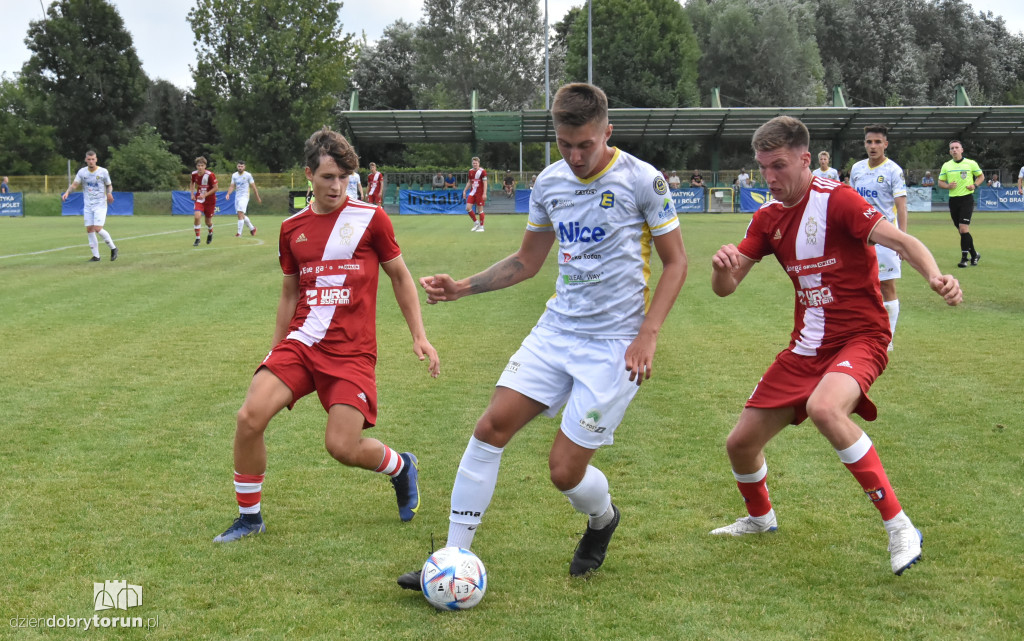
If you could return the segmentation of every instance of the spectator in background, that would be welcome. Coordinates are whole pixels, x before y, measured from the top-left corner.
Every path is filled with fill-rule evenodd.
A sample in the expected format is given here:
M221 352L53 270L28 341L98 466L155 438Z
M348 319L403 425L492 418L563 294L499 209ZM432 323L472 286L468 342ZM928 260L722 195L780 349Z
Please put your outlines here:
M993 173L989 181L988 182L988 186L994 188L1001 188L1002 186L997 173Z
M741 168L736 180L735 185L737 189L746 188L752 188L752 183L750 177L745 168Z
M698 169L691 175L690 184L691 187L704 187L705 185L703 178L699 169Z
M439 190L445 188L445 179L441 172L437 172L432 181L432 189Z
M506 197L510 198L514 197L516 181L514 176L511 170L507 169L503 179L503 186Z
M535 185L537 178L537 174L533 174L530 180L530 189L532 190L535 186Z
M454 173L449 172L447 176L444 180L444 189L455 189L457 185L457 182L453 174Z
M923 177L920 182L920 187L935 187L935 182L930 171L926 171Z
M0 194L5 194L9 193L9 180L7 176L4 176L0 182Z
M678 176L676 171L672 171L668 179L668 183L670 188L675 190L680 188L681 181Z

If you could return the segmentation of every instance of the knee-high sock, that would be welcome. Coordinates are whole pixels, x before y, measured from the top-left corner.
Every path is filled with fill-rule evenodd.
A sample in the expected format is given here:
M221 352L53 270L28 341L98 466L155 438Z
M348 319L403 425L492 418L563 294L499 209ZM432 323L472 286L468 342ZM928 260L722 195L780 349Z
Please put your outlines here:
M469 549L477 529L492 498L496 484L503 448L494 447L475 438L471 437L459 465L451 497L451 510L447 546L455 546Z
M837 452L841 460L855 477L881 514L883 520L890 520L900 513L902 509L885 471L870 438L864 433L854 445Z
M760 517L769 513L772 507L766 482L767 466L765 461L760 469L753 473L747 474L740 474L733 471L739 491L745 502L748 514L753 517Z
M897 298L896 300L884 301L883 304L888 315L891 333L894 336L900 308L900 304Z
M94 232L87 232L88 243L90 247L93 257L99 257L98 247L97 234Z
M595 467L588 465L584 477L576 487L563 492L573 507L578 511L589 516L591 527L602 529L594 521L607 514L611 505L611 498L609 492L609 485L606 477L600 470Z
M109 233L104 229L102 229L96 233L106 244L109 248L114 249L115 245Z

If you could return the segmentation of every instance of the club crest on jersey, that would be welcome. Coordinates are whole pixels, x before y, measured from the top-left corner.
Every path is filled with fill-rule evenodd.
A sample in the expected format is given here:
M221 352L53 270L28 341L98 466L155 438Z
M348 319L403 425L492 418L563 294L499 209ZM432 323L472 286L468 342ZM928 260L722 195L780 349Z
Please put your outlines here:
M807 220L804 231L805 231L806 241L808 245L816 245L817 241L816 235L818 230L818 223L815 217L811 216Z
M346 222L347 223L343 224L339 230L339 235L340 239L343 244L347 245L351 243L354 232L353 228L351 224Z
M615 201L614 193L609 190L602 193L600 199L599 206L603 208L608 209L614 206L614 199Z
M666 181L660 176L656 176L653 184L655 193L659 195L664 195L668 193L668 187Z
M885 177L881 175L880 174L877 178L877 182L880 183L884 183L885 181Z
M773 240L780 240L782 239L782 235L780 230L776 228L776 231L773 237Z

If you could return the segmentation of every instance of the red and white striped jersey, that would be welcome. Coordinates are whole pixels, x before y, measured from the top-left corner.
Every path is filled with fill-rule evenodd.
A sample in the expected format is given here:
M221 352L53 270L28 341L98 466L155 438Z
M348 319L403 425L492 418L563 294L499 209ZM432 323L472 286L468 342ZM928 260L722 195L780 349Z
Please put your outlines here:
M818 349L842 345L852 337L875 333L890 335L888 316L882 304L875 249L867 240L872 230L884 217L847 185L815 177L800 204L788 208L778 201L769 202L756 211L738 248L743 255L756 261L773 253L793 282L796 292L793 330L789 348L799 355L814 356Z
M379 265L398 258L401 254L391 222L384 210L376 206L349 199L342 207L328 214L315 214L310 207L283 221L279 240L279 259L284 275L299 275L299 299L286 336L309 346L317 345L326 353L341 356L367 355L375 361L377 356L375 323Z
M367 178L368 192L368 196L375 196L381 192L383 185L383 174L378 171L369 174Z
M484 187L484 182L487 177L487 173L483 168L474 170L472 168L468 173L468 183L469 189L466 196L473 196L483 191Z
M196 170L191 173L191 184L192 190L196 195L196 202L203 203L208 195L215 197L216 191L218 184L216 176L212 171L206 170L201 174Z

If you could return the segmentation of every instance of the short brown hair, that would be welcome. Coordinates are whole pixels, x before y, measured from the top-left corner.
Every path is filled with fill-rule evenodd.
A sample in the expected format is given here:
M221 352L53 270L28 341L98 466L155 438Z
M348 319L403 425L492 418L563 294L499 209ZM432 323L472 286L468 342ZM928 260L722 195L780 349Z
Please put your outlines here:
M207 160L204 156L200 156L195 158L194 163L195 164L197 165L201 163L205 165L209 164Z
M551 111L555 127L563 125L578 127L596 121L606 123L608 118L608 100L606 95L599 87L585 83L572 83L562 86L557 92L553 101Z
M326 155L331 157L340 168L350 174L359 168L359 158L354 149L341 133L333 131L329 126L324 126L312 135L306 142L304 148L304 154L306 165L314 174L318 168L321 156Z
M865 135L869 133L875 133L883 135L887 140L888 132L888 127L881 124L867 125L863 129Z
M808 148L810 140L809 130L799 119L787 116L778 116L761 125L755 132L751 144L754 151L772 151L782 148Z

